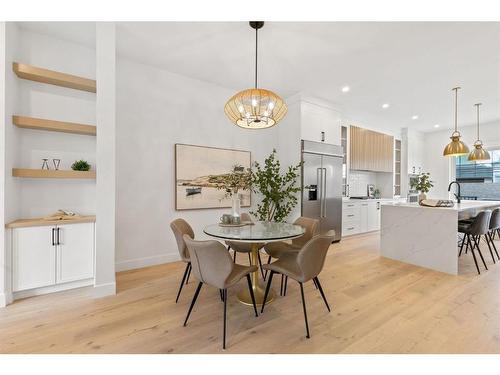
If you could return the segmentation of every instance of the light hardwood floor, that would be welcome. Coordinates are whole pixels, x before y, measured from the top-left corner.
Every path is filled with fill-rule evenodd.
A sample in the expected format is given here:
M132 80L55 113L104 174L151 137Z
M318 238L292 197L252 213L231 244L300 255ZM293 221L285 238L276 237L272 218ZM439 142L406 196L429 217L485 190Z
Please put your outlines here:
M290 281L287 296L279 298L267 307L263 315L255 319L250 308L236 301L236 287L229 291L228 318L228 349L223 353L500 353L500 263L493 265L485 245L483 252L490 269L477 276L470 254L460 257L460 276L451 276L378 257L379 235L375 233L346 239L331 247L324 270L320 278L333 310L328 313L318 292L310 282L305 288L312 339L306 340L299 287ZM79 290L20 300L0 311L0 353L221 353L222 307L217 290L204 286L187 327L181 326L197 283L193 279L184 289L178 304L173 303L184 266L180 262L117 273L118 295L99 299L91 299ZM279 289L279 278L275 279L274 288Z

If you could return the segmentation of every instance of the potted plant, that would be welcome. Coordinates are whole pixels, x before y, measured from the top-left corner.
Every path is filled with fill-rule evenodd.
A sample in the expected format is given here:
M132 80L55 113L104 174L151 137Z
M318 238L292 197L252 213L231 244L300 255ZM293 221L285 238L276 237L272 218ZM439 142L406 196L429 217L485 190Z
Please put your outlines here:
M289 167L282 173L280 163L276 155L276 150L272 150L274 151L265 159L263 167L256 161L252 173L252 187L254 192L258 193L262 196L262 200L257 206L257 210L250 212L254 215L261 221L266 221L285 222L288 216L298 202L297 193L302 190L297 184L299 173L302 163Z
M77 160L79 161L75 161L71 166L72 169L76 171L89 171L91 167L91 166L87 161L83 160Z
M430 179L430 173L420 173L415 180L412 180L411 184L411 188L416 190L420 192L418 201L420 202L425 199L426 199L426 195L430 190L430 188L434 186L432 181Z
M245 190L251 190L252 176L250 169L245 170L244 166L234 165L231 173L209 177L209 182L213 184L217 189L225 191L225 197L232 197L232 215L235 217L239 217L241 204L240 191Z

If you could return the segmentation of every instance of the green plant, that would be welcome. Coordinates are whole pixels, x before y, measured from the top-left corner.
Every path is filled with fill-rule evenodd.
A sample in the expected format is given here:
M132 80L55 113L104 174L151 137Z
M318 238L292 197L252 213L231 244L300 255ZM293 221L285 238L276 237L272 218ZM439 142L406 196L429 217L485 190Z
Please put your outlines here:
M412 181L411 186L411 188L416 190L422 193L428 193L433 186L433 181L430 180L430 173L422 173L417 176L416 181Z
M225 197L228 197L234 194L237 194L241 190L247 190L251 189L252 179L251 169L247 168L246 172L244 167L239 165L234 165L231 173L209 177L209 183L214 184L217 189L226 191Z
M281 166L276 154L276 150L272 150L274 151L265 159L263 168L258 162L254 162L254 170L252 170L252 185L253 191L262 195L262 201L257 206L257 210L250 212L262 221L267 221L284 222L298 202L297 193L302 189L296 185L302 163L293 166L289 166L283 174L281 171Z
M75 161L71 166L72 169L78 171L86 171L90 170L91 166L87 161L81 160L77 160L79 161Z

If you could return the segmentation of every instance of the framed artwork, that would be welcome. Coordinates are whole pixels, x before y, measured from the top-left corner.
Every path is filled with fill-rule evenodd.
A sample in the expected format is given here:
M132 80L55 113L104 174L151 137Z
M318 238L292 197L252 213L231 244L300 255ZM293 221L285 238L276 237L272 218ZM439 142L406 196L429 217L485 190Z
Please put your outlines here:
M232 173L235 169L250 168L251 164L251 152L247 151L181 144L175 144L175 161L176 201L176 210L202 209L215 208L224 208L231 207L232 203L231 199L224 190L217 189L215 185L212 181L217 179L217 176ZM249 207L251 204L251 192L248 190L240 191L241 197L241 207Z

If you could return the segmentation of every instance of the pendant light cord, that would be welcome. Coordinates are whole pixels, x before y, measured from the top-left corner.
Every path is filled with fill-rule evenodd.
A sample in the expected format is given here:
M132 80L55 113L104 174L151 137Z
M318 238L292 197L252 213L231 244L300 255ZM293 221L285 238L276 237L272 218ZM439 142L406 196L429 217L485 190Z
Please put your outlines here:
M475 104L477 111L477 140L480 140L479 131L479 108L481 104L482 103L478 103L476 104Z
M458 87L457 87L453 89L455 92L455 132L457 132L457 125L458 107Z
M255 43L255 89L257 89L257 84L258 72L257 68L258 58L258 28L256 28Z

